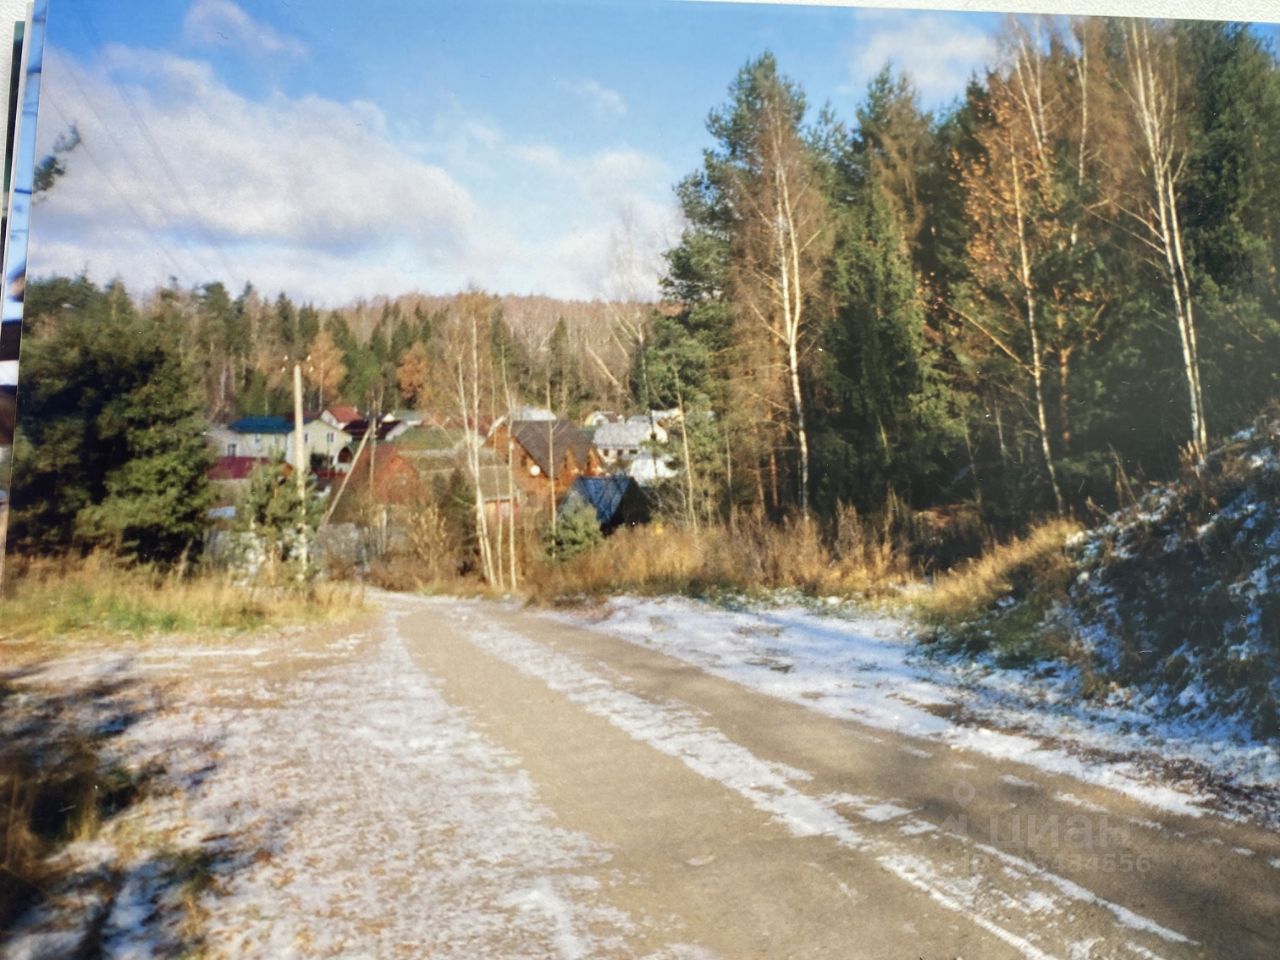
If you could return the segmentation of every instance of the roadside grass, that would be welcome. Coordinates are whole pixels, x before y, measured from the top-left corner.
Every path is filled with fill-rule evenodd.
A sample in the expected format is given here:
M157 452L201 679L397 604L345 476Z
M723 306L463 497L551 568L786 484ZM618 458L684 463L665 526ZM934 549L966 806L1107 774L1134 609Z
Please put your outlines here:
M1066 541L1081 529L1077 523L1053 519L1032 529L1025 536L991 546L983 554L938 577L929 590L920 592L915 602L916 613L927 629L923 639L948 652L975 655L990 653L1002 667L1025 667L1040 661L1053 660L1068 662L1088 672L1089 658L1067 632L1044 622L1052 607L1065 600L1074 572L1066 550Z
M118 815L176 789L160 753L128 766L110 748L111 740L130 726L156 714L160 689L124 673L51 684L19 670L0 676L0 944L23 928L56 931L68 956L100 956L103 919L132 876L154 891L153 909L174 921L163 941L165 956L198 956L204 915L200 896L215 883L214 867L228 850L178 846L170 836L150 830L141 821ZM81 844L97 844L99 849L85 858ZM20 944L15 955L27 955Z
M239 584L223 575L167 573L144 567L129 567L94 554L85 559L36 560L10 564L3 587L3 618L0 622L0 639L52 639L86 633L128 635L222 631L247 631L295 623L319 622L347 616L363 608L363 588L349 583L321 583L298 589Z
M137 707L127 685L106 680L59 690L16 684L12 677L0 677L0 934L7 930L27 907L50 896L65 879L67 867L51 857L69 843L95 839L106 820L145 797L157 771L152 768L131 770L103 758L103 747L115 729L136 719Z
M595 548L568 561L531 563L523 588L534 603L551 604L597 599L613 594L713 596L729 593L747 595L781 589L795 590L808 595L883 596L913 580L917 567L892 533L864 529L825 542L816 524L793 520L782 524L742 519L732 527L725 525L696 530L659 523L619 530Z

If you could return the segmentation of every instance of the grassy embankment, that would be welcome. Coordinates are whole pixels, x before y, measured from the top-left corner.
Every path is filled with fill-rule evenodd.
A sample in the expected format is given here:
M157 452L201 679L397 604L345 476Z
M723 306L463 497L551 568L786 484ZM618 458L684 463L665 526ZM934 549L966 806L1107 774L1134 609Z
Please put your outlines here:
M562 563L544 562L532 564L523 591L535 603L561 603L622 593L649 595L675 594L702 597L730 593L747 595L784 588L814 595L863 594L884 591L911 578L911 563L889 543L868 543L844 554L822 542L815 527L798 523L779 526L748 521L731 528L722 525L697 531L658 524L619 531L591 551Z
M321 622L351 615L363 607L363 589L356 584L324 582L302 589L237 584L228 577L214 574L189 576L121 565L105 557L91 556L87 558L10 562L3 587L3 617L0 621L0 640L27 639L55 639L79 635L139 635L151 633L197 634L212 631L249 631L298 623Z
M1020 666L1048 658L1078 659L1079 652L1068 636L1057 630L1045 630L1045 618L1056 605L1066 602L1074 571L1066 543L1083 528L1070 520L1051 520L1032 529L1024 536L990 546L979 556L938 577L928 590L920 592L914 608L926 628L925 638L955 652L973 655L991 653L1001 665Z
M1145 709L1201 723L1224 722L1263 738L1280 737L1280 418L1272 414L1224 444L1201 464L1188 467L1177 481L1156 489L1093 529L1077 532L1070 524L1049 523L1022 539L995 549L943 579L922 600L922 615L941 649L961 654L989 653L1002 665L1061 662L1079 669L1081 696L1107 695L1147 705Z
M658 523L617 531L598 546L566 562L531 563L523 588L534 602L550 603L624 593L649 595L676 594L698 596L766 594L784 589L812 596L891 597L952 554L974 552L983 539L976 517L966 516L944 527L924 514L914 514L892 499L878 516L864 518L851 509L841 510L829 528L799 521L777 524L749 518L697 530Z

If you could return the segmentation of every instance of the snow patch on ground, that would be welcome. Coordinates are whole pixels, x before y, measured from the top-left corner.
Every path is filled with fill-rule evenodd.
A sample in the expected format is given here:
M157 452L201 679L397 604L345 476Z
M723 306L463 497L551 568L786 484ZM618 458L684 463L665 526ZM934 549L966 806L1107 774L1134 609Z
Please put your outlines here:
M1067 698L1065 690L1026 671L969 669L923 657L903 621L882 616L827 617L795 605L739 611L681 598L615 598L588 624L576 613L546 614L580 626L588 625L687 662L726 679L817 712L1031 766L1120 792L1156 810L1197 817L1211 807L1211 797L1195 785L1161 782L1149 761L1194 760L1222 776L1273 784L1280 781L1280 752L1268 744L1235 745L1198 740L1193 729L1174 730L1167 725L1136 727L1133 709L1087 708Z
M127 730L113 746L124 759L164 756L184 788L146 800L110 825L111 837L148 835L158 845L188 844L213 858L210 887L200 896L200 956L281 959L297 957L573 958L631 956L625 945L637 922L607 904L600 881L623 882L609 873L610 852L587 836L559 827L517 759L478 733L469 715L446 704L437 682L413 664L391 614L375 641L331 664L304 671L288 669L289 653L263 676L246 663L264 650L155 649L140 658L145 669L191 678L181 711L159 714ZM102 928L100 956L108 960L174 954L157 911L174 892L145 860L138 867L124 860L126 875ZM10 942L5 957L54 956L47 930ZM204 665L214 655L239 662L245 673L209 675ZM659 957L706 957L696 948L674 944Z
M1186 943L1188 939L1014 855L970 840L966 835L912 818L910 810L889 800L840 794L813 798L801 788L811 774L761 759L678 703L652 703L623 688L624 681L585 668L574 659L504 629L464 614L469 641L636 739L680 761L694 771L729 788L798 837L827 837L852 851L870 856L875 862L943 906L966 917L1028 958L1047 958L1070 942L1068 929L1087 907L1106 915L1125 928L1154 935L1156 942ZM872 832L854 828L838 808L848 805L865 824L890 827ZM944 838L952 852L945 852L938 838Z

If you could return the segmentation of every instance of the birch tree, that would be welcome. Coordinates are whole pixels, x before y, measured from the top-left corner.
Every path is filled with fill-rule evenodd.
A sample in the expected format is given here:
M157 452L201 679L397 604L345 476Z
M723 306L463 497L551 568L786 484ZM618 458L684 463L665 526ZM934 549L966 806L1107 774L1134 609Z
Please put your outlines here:
M734 112L713 118L713 127L738 136L730 157L729 198L737 217L731 234L732 296L740 321L756 327L780 355L783 390L798 450L798 497L801 516L808 519L810 488L810 444L806 417L802 362L832 244L832 229L821 177L801 129L806 104L800 90L778 75L773 57L767 55L743 69L735 86L736 100Z
M1201 380L1192 283L1187 266L1180 216L1188 157L1186 123L1182 106L1183 93L1174 34L1171 26L1134 19L1122 24L1123 57L1114 77L1131 108L1133 184L1120 183L1113 201L1120 214L1136 226L1132 234L1147 251L1148 259L1160 270L1167 285L1174 322L1178 334L1188 398L1192 452L1201 461L1207 452L1208 432Z
M978 288L969 309L954 309L989 354L1006 361L1025 378L1039 451L1057 512L1065 512L1048 409L1047 361L1055 355L1058 368L1058 441L1064 450L1070 437L1068 404L1071 356L1096 294L1072 269L1081 244L1081 199L1086 177L1088 120L1087 51L1072 59L1058 36L1049 35L1039 19L1028 24L1014 19L1003 34L1004 64L988 77L989 124L977 135L983 155L967 164L962 174L971 233L968 252Z
M465 465L473 490L474 520L482 575L487 583L494 584L499 580L484 502L481 466L482 430L480 417L492 389L492 375L488 337L489 298L478 292L470 292L459 299L453 321L447 333L445 348L450 377L465 436ZM482 350L482 329L485 336Z

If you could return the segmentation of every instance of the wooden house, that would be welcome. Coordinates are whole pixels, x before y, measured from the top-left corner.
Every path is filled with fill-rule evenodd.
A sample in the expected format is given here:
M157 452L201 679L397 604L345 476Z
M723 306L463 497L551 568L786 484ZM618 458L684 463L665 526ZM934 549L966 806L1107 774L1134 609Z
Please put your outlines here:
M486 444L501 458L505 458L510 437L515 465L516 482L525 496L541 499L554 495L558 499L564 496L579 476L598 476L604 473L603 463L593 443L579 427L570 421L558 420L518 420L500 422L490 433Z

